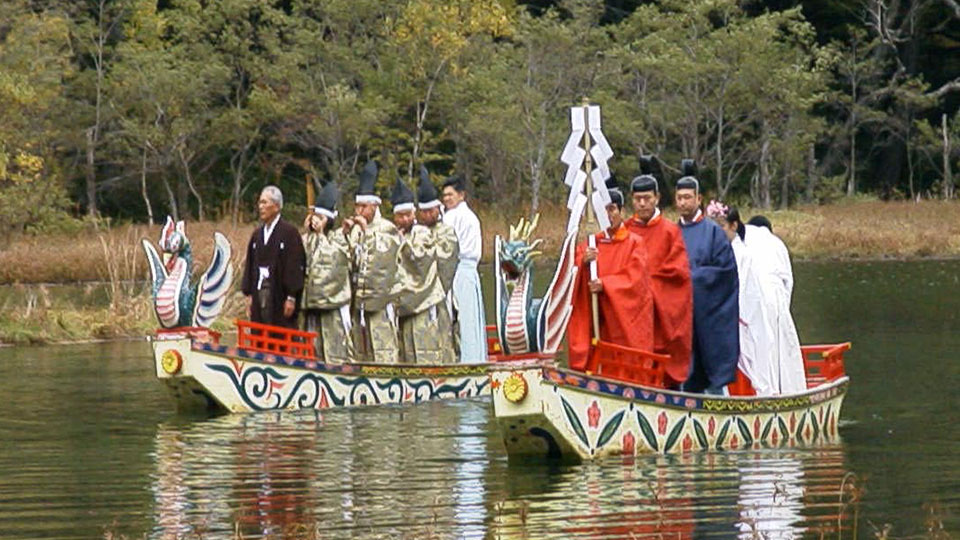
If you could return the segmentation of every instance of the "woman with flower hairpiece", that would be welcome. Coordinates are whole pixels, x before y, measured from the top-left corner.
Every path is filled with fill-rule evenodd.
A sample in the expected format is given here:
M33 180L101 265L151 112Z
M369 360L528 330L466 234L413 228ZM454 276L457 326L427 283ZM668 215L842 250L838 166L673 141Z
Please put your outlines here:
M774 361L773 352L775 346L774 331L771 325L768 310L769 294L765 291L757 272L757 267L751 252L744 243L740 234L744 227L740 219L738 209L727 206L719 201L711 200L706 209L706 215L721 227L729 240L735 256L739 281L739 325L740 355L737 367L750 381L758 396L774 395L773 381L769 377L769 366Z
M799 341L794 324L789 312L789 293L784 294L780 279L768 256L743 241L754 227L743 223L736 208L729 207L718 201L711 201L707 208L707 215L719 224L730 240L736 259L740 281L740 294L739 298L741 354L738 367L749 378L758 396L765 396L799 392L805 389L805 377Z

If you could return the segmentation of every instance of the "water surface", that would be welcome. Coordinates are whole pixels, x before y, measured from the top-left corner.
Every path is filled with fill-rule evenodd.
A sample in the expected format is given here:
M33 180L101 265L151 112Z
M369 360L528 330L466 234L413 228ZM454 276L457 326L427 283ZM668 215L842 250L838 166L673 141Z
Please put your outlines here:
M803 449L747 450L664 457L614 458L586 464L509 463L485 400L333 411L231 415L211 419L176 416L163 388L154 380L150 345L142 342L0 349L0 395L6 396L6 411L0 418L0 538L98 538L107 533L137 538L258 538L570 538L758 538L837 537L838 521L850 539L856 510L858 537L869 538L889 523L891 537L925 537L930 526L960 531L960 436L955 351L960 350L960 263L953 261L797 264L794 311L804 343L854 341L847 368L853 382L843 409L840 444Z

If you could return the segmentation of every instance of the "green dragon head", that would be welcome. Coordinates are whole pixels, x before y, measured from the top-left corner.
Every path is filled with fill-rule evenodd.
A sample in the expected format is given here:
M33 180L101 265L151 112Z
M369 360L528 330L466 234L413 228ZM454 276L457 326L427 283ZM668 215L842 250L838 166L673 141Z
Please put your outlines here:
M502 273L510 280L516 280L530 267L534 259L543 253L535 249L543 242L541 238L530 243L530 237L539 222L539 213L531 221L527 221L524 217L520 219L516 227L511 226L509 240L501 245L500 258Z

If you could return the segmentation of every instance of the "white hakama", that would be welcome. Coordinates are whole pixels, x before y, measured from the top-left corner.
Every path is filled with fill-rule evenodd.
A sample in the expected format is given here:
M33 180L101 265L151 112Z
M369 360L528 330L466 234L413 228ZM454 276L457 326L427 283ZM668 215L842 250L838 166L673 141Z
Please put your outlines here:
M453 303L457 316L459 332L460 363L481 363L487 361L485 320L484 307L479 275L477 271L477 265L482 252L482 241L480 221L464 201L458 205L444 214L443 222L453 228L457 236L459 245L459 260L453 282Z

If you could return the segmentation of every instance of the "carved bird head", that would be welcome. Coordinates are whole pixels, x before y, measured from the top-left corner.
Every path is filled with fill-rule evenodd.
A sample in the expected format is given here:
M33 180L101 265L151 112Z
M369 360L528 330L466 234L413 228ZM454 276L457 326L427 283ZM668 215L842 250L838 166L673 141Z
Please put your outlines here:
M180 221L174 222L169 215L165 224L161 231L160 239L158 243L166 266L171 271L176 258L182 254L189 245L189 241L186 236L184 222Z

